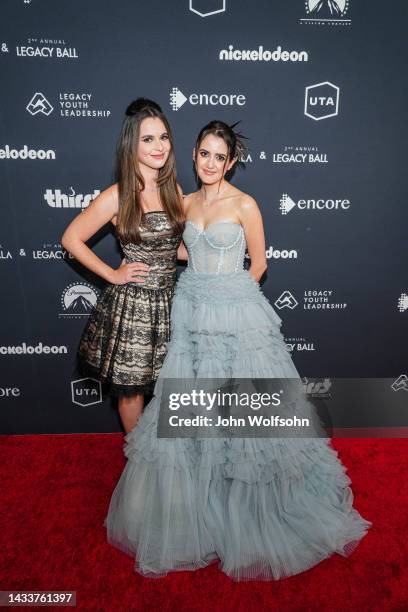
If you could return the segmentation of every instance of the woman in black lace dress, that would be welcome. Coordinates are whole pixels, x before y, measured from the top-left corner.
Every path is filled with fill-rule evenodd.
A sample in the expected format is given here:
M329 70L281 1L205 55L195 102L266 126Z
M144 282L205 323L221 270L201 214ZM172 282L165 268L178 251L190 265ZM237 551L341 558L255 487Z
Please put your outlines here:
M176 181L176 171L171 129L161 109L154 101L140 98L128 105L118 145L118 181L100 194L90 205L71 222L61 240L62 244L81 263L108 282L91 313L79 343L78 356L79 367L83 372L98 377L119 400L119 410L124 428L128 432L135 426L142 411L145 393L152 390L166 352L166 345L170 337L170 310L175 286L177 251L180 245L183 220L182 192ZM105 264L85 243L108 221L113 224L125 257L121 266L116 270Z

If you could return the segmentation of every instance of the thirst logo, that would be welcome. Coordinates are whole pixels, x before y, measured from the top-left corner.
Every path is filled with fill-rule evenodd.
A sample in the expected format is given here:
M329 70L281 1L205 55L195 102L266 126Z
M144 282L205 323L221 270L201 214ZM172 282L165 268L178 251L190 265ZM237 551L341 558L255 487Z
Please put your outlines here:
M86 208L93 199L100 194L100 190L96 189L91 193L88 194L76 193L72 186L70 188L71 193L69 194L62 193L60 189L47 189L44 195L44 199L50 207L59 209L64 208L76 208L74 209L82 208L82 209Z
M97 294L94 288L89 283L72 283L64 289L61 297L62 313L59 314L59 318L67 318L88 317L96 303L97 299Z
M304 114L309 117L317 121L338 115L339 97L340 88L327 81L305 87L305 93Z
M31 115L36 115L39 113L49 116L54 109L53 107L44 95L44 94L38 92L34 94L34 95L28 104L26 108Z
M187 98L181 90L176 87L173 87L170 94L170 104L174 112L177 111L187 102L194 106L244 106L246 102L245 94L220 94L192 93Z
M303 25L317 25L322 26L326 25L333 26L349 26L351 23L351 19L347 18L347 15L349 7L349 0L305 0L304 4L306 16L300 19L300 23Z
M325 398L327 399L331 398L330 389L332 387L332 383L329 378L311 379L306 377L302 377L302 380L305 393L311 397L315 397L321 399Z

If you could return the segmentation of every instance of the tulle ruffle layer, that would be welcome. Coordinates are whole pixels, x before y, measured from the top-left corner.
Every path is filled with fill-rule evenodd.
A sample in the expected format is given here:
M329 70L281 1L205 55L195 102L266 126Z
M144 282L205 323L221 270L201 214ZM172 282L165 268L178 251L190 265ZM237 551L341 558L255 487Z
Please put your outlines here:
M280 331L281 320L261 292L258 285L247 272L218 276L195 274L188 270L181 275L172 308L172 339L151 401L146 407L137 425L125 438L124 451L128 461L113 494L106 522L109 542L135 558L135 571L147 577L160 577L172 571L193 570L217 561L223 572L235 580L267 580L278 579L304 571L337 552L345 557L354 550L371 525L353 507L353 495L345 468L327 438L294 439L256 438L157 438L157 425L164 378L223 377L276 377L297 378L298 374ZM299 405L299 413L313 413L312 404Z

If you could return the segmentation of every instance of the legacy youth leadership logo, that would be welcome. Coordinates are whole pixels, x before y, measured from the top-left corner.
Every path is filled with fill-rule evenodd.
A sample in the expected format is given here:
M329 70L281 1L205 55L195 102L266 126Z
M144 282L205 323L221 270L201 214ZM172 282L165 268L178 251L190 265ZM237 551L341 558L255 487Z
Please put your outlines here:
M57 106L60 117L71 118L109 118L111 114L111 110L104 108L99 108L94 106L94 94L89 92L72 92L59 92L57 101L54 100L54 104ZM32 97L26 107L26 109L32 116L43 115L48 116L55 110L52 104L42 92L36 92Z
M36 92L28 104L26 108L29 113L34 116L40 113L48 116L53 112L54 108L44 95L40 92Z
M170 94L170 104L173 111L177 111L187 102L194 106L244 106L246 102L246 97L242 94L218 94L214 93L210 94L204 93L193 93L187 96L177 87L173 87Z

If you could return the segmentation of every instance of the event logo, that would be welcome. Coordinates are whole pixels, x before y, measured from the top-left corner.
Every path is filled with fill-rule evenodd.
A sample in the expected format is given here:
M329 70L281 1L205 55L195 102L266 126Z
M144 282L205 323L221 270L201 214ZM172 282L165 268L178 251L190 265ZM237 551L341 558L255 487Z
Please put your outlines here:
M286 250L288 249L277 249L270 246L266 251L266 259L297 259L298 253L296 249Z
M5 148L0 148L0 159L34 159L47 160L56 158L56 154L54 150L47 150L47 151L39 149L40 150L28 149L28 145L24 145L20 150L10 149L9 145L5 145Z
M318 289L311 289L309 290L305 290L303 296L303 308L306 310L341 310L347 308L347 303L337 302L332 301L333 295L333 290L325 289L322 290ZM290 291L285 290L274 303L278 309L288 308L293 310L299 303Z
M402 390L404 391L408 391L408 378L405 374L401 374L391 385L391 387L394 391L398 391Z
M187 102L194 106L198 105L203 106L241 106L245 105L246 101L245 95L241 94L200 94L194 93L186 97L177 87L173 87L170 96L170 104L174 112L178 110Z
M316 25L347 26L351 24L351 19L346 18L349 7L349 0L305 0L304 4L306 17L300 19L300 23L304 25Z
M9 260L13 259L12 253L6 248L1 244L0 245L0 261Z
M328 154L320 152L317 146L284 146L282 151L278 153L276 152L272 154L272 162L275 163L292 164L290 163L299 164L324 164L328 163Z
M207 17L216 14L220 13L225 12L226 8L226 0L189 0L189 10L193 12L201 17Z
M42 93L38 92L34 94L34 95L28 104L26 108L31 115L35 115L41 113L47 116L51 114L54 109L53 107Z
M27 345L25 341L21 345L12 346L0 345L0 354L16 355L49 354L67 354L68 352L67 346L63 345L58 346L56 345L45 345L41 342L38 342L35 346L31 345Z
M0 399L5 398L11 398L18 397L22 394L21 393L20 389L16 387L0 387Z
M335 116L338 114L340 88L327 81L306 87L305 92L304 114L309 117L317 121Z
M78 55L75 48L66 46L65 40L41 38L39 39L29 37L24 45L15 45L16 56L22 58L36 58L59 59L78 59ZM9 53L8 43L2 41L0 49L2 53Z
M295 351L299 352L303 352L316 351L315 347L314 342L309 342L303 337L291 337L285 340L285 342L291 353Z
M70 188L71 193L68 194L62 193L60 189L47 189L44 195L44 199L51 208L86 208L93 199L100 194L100 190L96 189L91 193L88 194L76 193L72 186Z
M321 399L325 398L328 399L332 397L329 391L332 386L332 381L328 378L323 378L311 379L306 377L302 377L302 381L304 390L307 395L317 398Z
M303 308L306 310L342 310L347 307L347 303L337 302L332 301L334 290L324 289L323 290L317 289L304 290L303 301Z
M283 194L281 199L279 209L284 216L294 209L311 211L342 211L350 209L351 203L349 199L310 199L306 200L302 199L295 201L287 194Z
M294 309L298 304L299 303L295 298L290 291L286 290L279 296L275 302L275 306L279 309L288 308L290 309Z
M87 406L103 402L102 401L102 389L100 381L89 377L84 378L71 381L72 402L81 406Z
M219 60L224 61L257 61L276 62L280 61L287 62L307 62L309 58L308 52L304 51L282 51L282 47L279 45L274 51L266 50L265 51L262 45L257 48L259 49L245 50L234 49L233 45L229 44L228 49L223 49L219 51Z
M292 250L284 249L277 249L270 245L265 251L265 255L267 259L297 259L298 253L296 249L290 249ZM245 257L246 259L250 259L249 254L246 252Z
M66 250L62 248L62 244L43 244L41 248L36 250L32 250L32 256L33 260L50 261L54 260L59 260L74 259L74 256ZM20 255L25 255L24 249L20 249Z
M72 283L65 288L61 297L62 313L59 314L59 318L63 317L67 318L88 317L97 300L97 294L94 288L89 284L84 282L82 283Z
M407 310L408 310L408 294L404 293L403 292L398 300L398 308L399 312L403 312Z
M60 116L66 118L95 118L110 117L111 111L107 109L92 108L92 102L93 94L85 92L60 92L58 95L58 100ZM32 115L36 115L40 113L48 116L53 112L54 108L49 100L41 92L36 92L25 109Z

